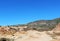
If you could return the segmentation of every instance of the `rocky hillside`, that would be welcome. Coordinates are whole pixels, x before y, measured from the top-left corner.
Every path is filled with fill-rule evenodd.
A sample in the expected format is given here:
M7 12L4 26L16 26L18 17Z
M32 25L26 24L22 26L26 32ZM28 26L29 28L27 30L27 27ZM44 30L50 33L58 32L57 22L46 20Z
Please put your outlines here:
M33 30L44 31L51 30L60 22L60 18L55 18L57 19L49 20L39 20L27 23L28 24L25 24L21 25L23 24L13 25L7 26L10 27L22 27L26 26L27 28L24 30L35 29Z
M19 26L21 27L17 26L19 27L11 27L12 26L8 27L0 27L0 41L34 41L32 40L37 41L60 41L60 23L57 25L56 26L53 30L49 31L42 31L42 32L34 30L21 31L22 28L27 28L24 26L25 27ZM18 28L19 30L16 29Z
M28 28L38 30L50 30L54 28L60 21L60 18L55 18L57 19L49 20L40 20L32 22L31 22L27 24Z
M31 22L27 24L21 25L19 24L20 25L0 26L0 41L33 41L34 40L34 41L60 41L60 18L54 19L53 20L38 20L38 21ZM25 31L26 29L27 31ZM51 31L49 31L50 29ZM29 29L31 29L29 30ZM37 31L37 30L39 30ZM54 27L55 27L55 28ZM53 29L54 28L54 29Z

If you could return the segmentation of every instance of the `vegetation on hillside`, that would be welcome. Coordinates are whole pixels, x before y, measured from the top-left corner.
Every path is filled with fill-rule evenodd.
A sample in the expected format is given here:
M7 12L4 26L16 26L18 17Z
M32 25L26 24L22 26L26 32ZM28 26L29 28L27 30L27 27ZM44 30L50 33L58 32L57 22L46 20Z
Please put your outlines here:
M25 26L27 26L27 30L30 29L32 29L40 31L47 30L45 31L50 30L51 30L60 22L60 18L55 18L57 19L49 20L39 20L32 22L25 24L12 25L8 25L8 27L12 27L10 26L14 27Z

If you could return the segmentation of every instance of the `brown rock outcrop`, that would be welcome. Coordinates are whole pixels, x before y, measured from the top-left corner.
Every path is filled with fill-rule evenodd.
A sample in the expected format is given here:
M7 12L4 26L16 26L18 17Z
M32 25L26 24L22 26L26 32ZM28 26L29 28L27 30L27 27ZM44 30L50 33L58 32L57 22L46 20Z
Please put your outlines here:
M57 26L56 24L56 28L53 29L53 33L60 34L60 22Z

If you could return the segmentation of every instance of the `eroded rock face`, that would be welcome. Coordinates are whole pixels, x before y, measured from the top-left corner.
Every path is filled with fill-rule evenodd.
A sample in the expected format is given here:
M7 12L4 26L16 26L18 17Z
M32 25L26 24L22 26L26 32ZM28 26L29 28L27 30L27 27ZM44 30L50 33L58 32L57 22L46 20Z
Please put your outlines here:
M5 27L1 28L0 29L0 34L4 35L5 34L10 35L15 33L16 31L16 30L4 28Z
M56 24L56 28L53 29L53 33L60 34L60 22L57 26Z
M25 27L0 27L0 41L15 41L15 39L19 39L17 38L24 36L22 35L26 33L24 30L23 32L24 28L27 28ZM21 30L22 28L23 30Z
M25 31L25 28L26 30L27 26L21 26L23 27L19 26L21 27L0 27L0 34L2 35L7 34L8 35L12 35L16 33L16 32Z

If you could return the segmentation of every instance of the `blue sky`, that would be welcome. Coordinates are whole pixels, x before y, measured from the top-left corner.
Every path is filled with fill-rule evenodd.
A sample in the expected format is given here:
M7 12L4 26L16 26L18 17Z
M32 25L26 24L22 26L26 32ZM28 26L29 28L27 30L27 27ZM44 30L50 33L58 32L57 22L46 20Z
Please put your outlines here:
M46 20L57 18L59 18L60 16L60 0L0 0L0 25L7 25L20 24L24 24L32 21L45 19Z

